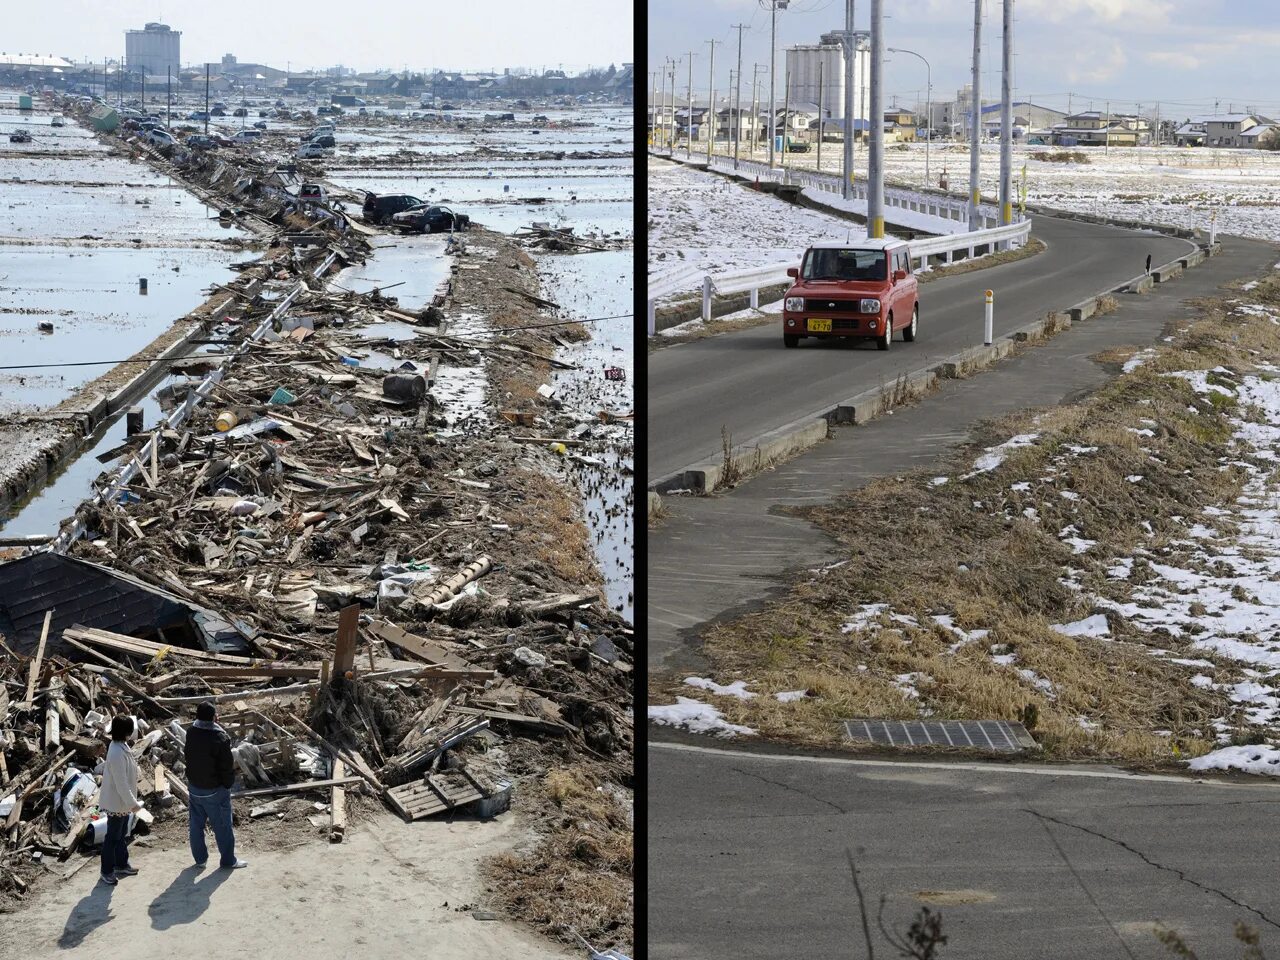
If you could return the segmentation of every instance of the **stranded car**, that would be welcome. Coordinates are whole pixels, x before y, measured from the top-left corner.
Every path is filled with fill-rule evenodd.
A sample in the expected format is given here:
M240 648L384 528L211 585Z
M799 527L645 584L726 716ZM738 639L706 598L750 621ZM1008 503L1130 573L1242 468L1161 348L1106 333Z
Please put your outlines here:
M414 207L425 206L424 201L411 195L401 194L387 194L379 195L372 193L366 193L362 211L362 217L366 222L376 224L384 224L390 222L394 215Z
M456 213L447 207L422 205L408 209L393 215L392 220L393 225L403 229L420 231L424 233L439 232L449 232L467 229L470 222L469 216Z
M328 200L327 192L323 185L311 183L304 183L299 187L298 196L299 201L306 203L311 203L326 204Z
M321 159L333 155L334 152L332 148L326 148L311 142L304 142L299 147L295 154L298 159Z
M899 239L880 238L849 243L829 242L812 245L805 253L800 267L786 271L796 281L785 295L782 324L785 347L796 347L802 337L874 339L879 350L888 350L895 331L901 330L904 342L915 341L918 328L918 282L912 272L908 245Z

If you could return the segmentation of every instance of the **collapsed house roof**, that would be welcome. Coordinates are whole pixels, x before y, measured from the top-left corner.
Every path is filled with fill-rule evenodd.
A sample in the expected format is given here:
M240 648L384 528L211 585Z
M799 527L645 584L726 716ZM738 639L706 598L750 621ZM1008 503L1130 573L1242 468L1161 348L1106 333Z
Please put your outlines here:
M0 632L15 650L28 655L38 645L46 611L52 611L48 642L51 652L59 649L63 629L77 625L120 633L186 647L199 647L210 652L236 652L248 649L245 638L253 631L209 609L123 573L83 559L50 552L41 552L0 564Z

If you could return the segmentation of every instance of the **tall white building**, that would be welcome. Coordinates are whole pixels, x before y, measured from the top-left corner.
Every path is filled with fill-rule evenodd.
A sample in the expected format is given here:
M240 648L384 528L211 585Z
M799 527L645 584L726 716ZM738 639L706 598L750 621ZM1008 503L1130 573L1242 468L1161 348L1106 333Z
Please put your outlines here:
M169 70L175 78L180 72L180 33L161 23L153 22L146 24L143 30L126 30L126 69L130 74L143 73L149 76L165 76Z
M837 34L826 34L818 44L802 44L786 48L785 66L786 75L785 97L793 107L804 105L821 106L824 118L839 120L844 117L844 58ZM864 120L868 117L870 103L869 98L870 66L868 33L861 31L855 34L854 77L854 118ZM821 64L821 104L819 104L819 64ZM780 110L784 101L780 96L778 106Z

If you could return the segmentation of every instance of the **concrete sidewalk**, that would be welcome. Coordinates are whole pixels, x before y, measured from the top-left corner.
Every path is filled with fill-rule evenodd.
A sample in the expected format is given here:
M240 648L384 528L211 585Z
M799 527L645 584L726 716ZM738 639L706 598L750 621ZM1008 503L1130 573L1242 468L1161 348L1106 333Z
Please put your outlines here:
M1142 295L1120 295L1116 312L1084 322L969 379L947 381L920 402L860 426L835 428L832 438L782 466L751 479L729 493L702 498L663 497L669 516L648 536L648 664L653 671L697 666L696 640L701 628L713 620L734 618L787 586L789 572L822 564L829 556L829 540L808 522L783 515L778 508L828 502L874 478L924 467L952 451L980 421L1022 410L1056 405L1096 389L1113 375L1088 357L1121 345L1147 346L1194 312L1188 301L1215 295L1224 284L1270 270L1280 257L1276 245L1222 236L1222 253L1171 282Z

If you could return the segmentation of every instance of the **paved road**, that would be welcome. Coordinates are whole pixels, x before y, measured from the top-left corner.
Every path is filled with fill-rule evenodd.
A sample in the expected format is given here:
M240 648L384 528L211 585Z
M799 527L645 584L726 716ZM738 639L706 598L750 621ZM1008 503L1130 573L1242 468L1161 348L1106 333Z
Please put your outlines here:
M727 427L737 443L830 407L862 391L893 382L900 374L921 369L982 341L982 292L989 287L996 291L996 335L1074 304L1141 274L1148 252L1155 266L1175 259L1193 248L1187 241L1097 225L1036 216L1032 232L1049 246L1038 256L921 285L921 337L915 344L895 343L886 355L870 344L802 342L799 350L784 350L778 328L773 324L658 351L648 361L649 483L699 461L716 456L721 446L721 428Z
M1280 860L1280 789L1269 783L1227 784L1141 780L1097 768L1052 777L1007 767L851 763L700 751L658 742L649 746L649 956L657 960L748 960L784 957L865 958L846 850L853 851L872 918L883 895L887 924L902 931L922 905L920 891L967 891L938 907L949 942L940 952L943 960L1166 960L1170 955L1151 934L1155 923L1177 928L1202 959L1240 957L1231 933L1237 919L1259 928L1268 957L1280 953L1280 889L1274 865ZM898 956L877 939L877 957Z

